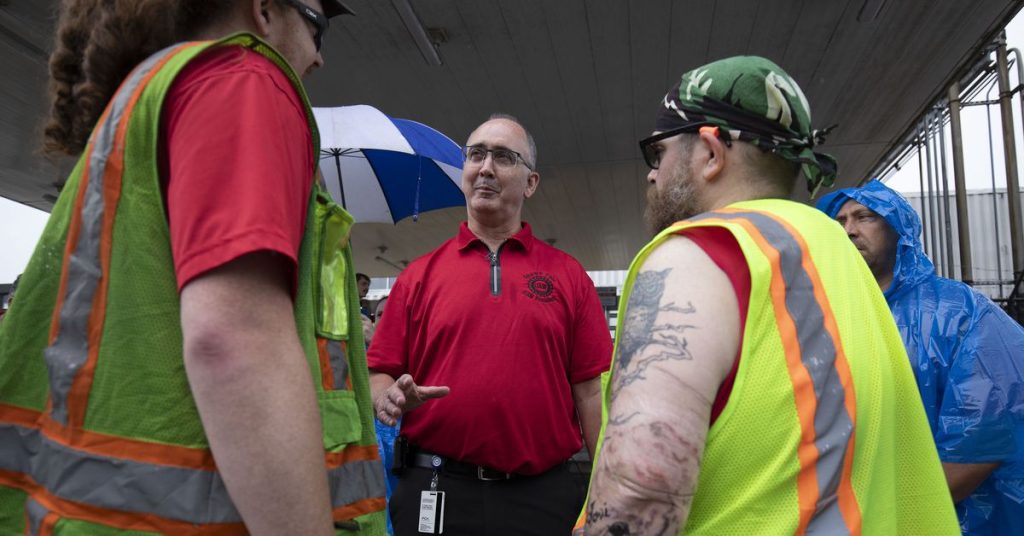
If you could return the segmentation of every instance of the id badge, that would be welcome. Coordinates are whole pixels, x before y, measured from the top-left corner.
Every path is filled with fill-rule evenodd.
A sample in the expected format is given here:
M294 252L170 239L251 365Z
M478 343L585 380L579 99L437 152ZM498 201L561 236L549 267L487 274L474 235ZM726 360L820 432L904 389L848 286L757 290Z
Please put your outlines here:
M419 513L419 521L418 532L422 534L443 534L444 510L444 502L445 492L441 491L421 491L421 501Z

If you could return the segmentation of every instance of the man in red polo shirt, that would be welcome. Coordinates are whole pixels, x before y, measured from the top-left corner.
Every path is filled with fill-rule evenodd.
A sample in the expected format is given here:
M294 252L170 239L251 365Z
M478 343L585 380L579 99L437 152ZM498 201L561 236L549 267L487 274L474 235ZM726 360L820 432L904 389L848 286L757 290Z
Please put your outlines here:
M576 259L534 237L530 226L521 219L523 203L537 190L536 148L531 136L515 118L495 114L468 137L462 183L467 202L468 221L462 224L457 235L404 270L389 297L389 315L380 322L368 355L377 418L390 425L403 415L402 436L409 444L398 486L391 500L392 516L397 534L413 534L422 529L421 514L434 513L433 533L440 532L440 515L430 508L444 509L443 529L450 534L562 534L569 532L584 498L564 462L581 448L583 438L592 453L600 425L600 374L610 366L611 341L594 285Z

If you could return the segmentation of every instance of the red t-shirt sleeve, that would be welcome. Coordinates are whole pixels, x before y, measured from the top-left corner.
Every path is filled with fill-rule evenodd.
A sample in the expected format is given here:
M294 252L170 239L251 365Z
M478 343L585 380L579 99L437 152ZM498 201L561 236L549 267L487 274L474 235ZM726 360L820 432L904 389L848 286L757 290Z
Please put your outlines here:
M400 375L408 371L408 363L406 347L408 339L408 320L409 308L406 289L400 276L388 296L386 311L376 325L374 335L367 353L367 359L368 367L371 371L385 373L397 379Z
M682 234L698 245L727 276L733 287L736 296L740 321L739 328L740 332L739 345L731 370L721 384L712 406L711 423L715 422L727 403L736 377L743 345L743 336L748 309L751 285L749 268L740 246L730 231L721 227L696 227L685 230Z
M573 328L573 340L570 359L569 382L574 384L593 379L609 369L612 351L612 342L605 315L593 283L580 266L575 287L577 291L577 306Z
M312 142L304 108L299 96L283 72L262 55L239 47L224 47L210 51L188 65L169 90L163 111L164 152L162 156L171 242L179 290L193 278L251 252L268 251L279 253L292 261L293 282L304 226L313 167Z

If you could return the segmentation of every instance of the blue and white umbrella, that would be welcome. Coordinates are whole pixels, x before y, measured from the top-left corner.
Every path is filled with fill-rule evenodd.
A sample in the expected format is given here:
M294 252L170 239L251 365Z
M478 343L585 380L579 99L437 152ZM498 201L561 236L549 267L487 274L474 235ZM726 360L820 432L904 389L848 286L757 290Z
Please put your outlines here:
M313 108L320 133L321 148L320 165L328 190L336 201L345 207L358 222L397 222L410 216L417 220L420 213L441 208L464 205L465 199L460 187L463 160L459 144L432 128L414 121L391 118L371 106L356 105L331 108Z

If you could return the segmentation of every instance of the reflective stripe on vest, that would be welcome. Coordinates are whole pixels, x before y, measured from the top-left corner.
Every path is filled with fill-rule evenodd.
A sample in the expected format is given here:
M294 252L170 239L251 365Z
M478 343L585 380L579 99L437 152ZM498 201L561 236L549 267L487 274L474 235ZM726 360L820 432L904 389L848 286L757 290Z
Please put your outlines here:
M173 520L196 524L225 523L240 523L241 519L230 498L219 474L215 471L148 463L82 451L59 443L36 428L0 422L0 469L28 476L34 484L63 499L101 508L154 515ZM382 467L377 459L346 459L329 453L340 466L327 469L332 508L336 510L358 503L365 498L383 497L385 493L383 482L377 476Z
M692 218L689 222L729 222L742 225L771 264L772 274L770 293L792 383L801 429L801 443L798 449L800 468L797 485L800 510L800 520L797 533L860 534L860 512L852 489L851 474L856 410L850 370L838 338L838 330L818 275L802 237L784 221L768 213L736 209L725 209Z
M324 380L324 390L339 389L352 389L348 379L348 359L345 349L345 341L316 337L317 350L321 356L321 369Z
M28 534L32 536L36 536L40 535L44 520L50 513L50 511L31 498L27 500L26 506L28 526Z
M88 362L94 365L105 312L106 280L103 276L109 267L110 239L123 169L124 139L130 112L149 79L178 51L199 44L193 43L166 48L147 59L130 74L104 113L89 145L88 159L68 234L59 294L51 329L50 345L43 353L49 371L51 415L53 419L64 425L82 426L92 370L82 370ZM70 400L72 389L83 396Z

